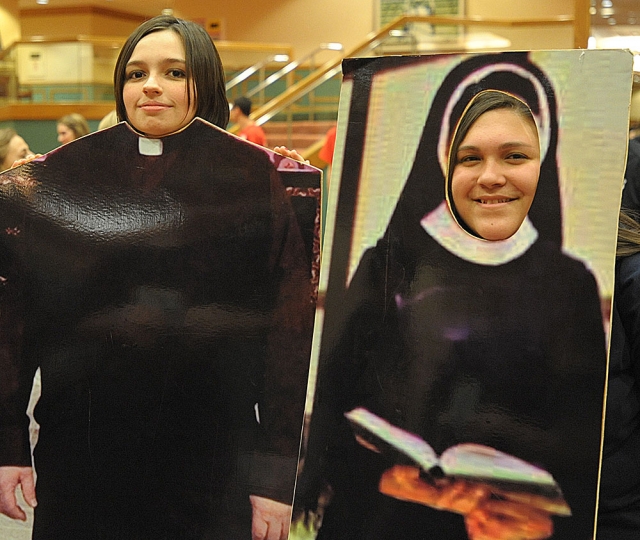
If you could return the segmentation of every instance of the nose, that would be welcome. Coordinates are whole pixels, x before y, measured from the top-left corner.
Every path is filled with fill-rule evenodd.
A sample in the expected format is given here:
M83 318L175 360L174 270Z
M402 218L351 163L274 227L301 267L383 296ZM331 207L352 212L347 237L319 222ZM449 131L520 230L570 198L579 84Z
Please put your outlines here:
M493 160L489 159L484 162L479 174L477 181L479 184L485 187L498 187L504 185L506 182L504 171L500 164Z
M162 93L162 90L155 75L150 74L144 83L143 88L143 92L148 95L149 94L158 94Z

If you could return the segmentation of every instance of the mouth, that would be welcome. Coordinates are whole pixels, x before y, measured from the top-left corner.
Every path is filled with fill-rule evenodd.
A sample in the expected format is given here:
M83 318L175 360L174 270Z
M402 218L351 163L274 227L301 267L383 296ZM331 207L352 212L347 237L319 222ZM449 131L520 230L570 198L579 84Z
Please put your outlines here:
M167 105L160 103L152 102L148 102L140 105L139 107L144 110L149 111L154 111L163 110L168 108L168 105Z
M474 200L473 198L474 202L484 205L492 205L508 203L517 200L516 198L478 198Z

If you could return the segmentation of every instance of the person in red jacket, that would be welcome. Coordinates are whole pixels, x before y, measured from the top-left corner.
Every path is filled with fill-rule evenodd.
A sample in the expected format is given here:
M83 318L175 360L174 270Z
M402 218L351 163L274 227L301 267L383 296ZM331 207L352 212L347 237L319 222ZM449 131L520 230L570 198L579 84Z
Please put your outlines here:
M263 146L267 145L265 131L253 121L249 116L251 112L252 103L250 99L245 97L239 97L234 101L233 106L230 112L230 119L232 123L238 124L239 128L238 136L249 141Z

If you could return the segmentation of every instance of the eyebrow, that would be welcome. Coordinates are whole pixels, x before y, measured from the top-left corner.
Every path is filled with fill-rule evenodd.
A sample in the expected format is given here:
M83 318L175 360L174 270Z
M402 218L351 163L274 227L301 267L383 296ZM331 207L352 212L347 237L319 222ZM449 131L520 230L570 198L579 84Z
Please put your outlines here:
M161 63L165 64L169 64L176 63L186 64L186 60L185 59L177 58L166 58L161 61ZM129 60L126 65L126 67L133 65L135 66L144 65L148 63L142 60L137 60L133 59L135 60Z
M527 143L523 141L509 141L511 142L506 142L499 145L499 149L504 150L502 149L519 148L523 147L528 148L535 148L538 146ZM481 147L474 145L462 145L458 147L458 151L471 150L479 150Z

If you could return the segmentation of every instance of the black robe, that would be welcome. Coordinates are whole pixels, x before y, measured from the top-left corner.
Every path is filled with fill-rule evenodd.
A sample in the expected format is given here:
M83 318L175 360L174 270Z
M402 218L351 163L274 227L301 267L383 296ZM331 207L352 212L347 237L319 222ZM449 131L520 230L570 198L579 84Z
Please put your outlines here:
M407 179L390 178L388 182L405 182L386 229L378 244L364 254L351 281L347 275L357 248L358 197L377 197L367 185L364 148L376 74L417 62L438 62L439 56L363 58L344 61L343 72L353 81L339 189L315 392L303 469L296 486L296 502L302 510L317 507L329 500L319 534L320 539L467 540L463 516L379 494L379 476L399 459L395 454L378 454L359 445L343 414L360 405L426 440L439 454L456 443L472 442L490 446L545 469L557 480L573 513L572 517L554 517L555 539L586 540L593 534L606 363L605 336L596 281L585 265L563 253L563 225L557 152L558 120L554 84L526 52L462 55L437 87ZM535 120L541 144L541 166L536 195L525 221L529 234L494 243L470 236L453 220L446 204L448 151L459 122L471 101L483 90L503 91L527 103ZM524 238L517 250L504 250L505 258L480 261L473 253L498 249ZM447 216L452 228L439 235L425 225L434 216Z
M185 539L250 538L249 493L291 503L305 395L313 304L307 256L291 206L273 161L283 159L197 119L179 133L163 138L161 155L140 155L139 138L125 123L84 138L0 177L0 333L0 465L31 465L25 412L35 370L41 368L42 394L34 412L41 429L35 453L38 506L35 513L34 538Z
M377 454L360 446L342 414L360 405L402 428L419 435L439 453L458 443L471 442L488 445L548 470L559 484L574 515L554 518L555 539L586 540L592 536L597 482L605 366L604 334L595 279L583 264L559 252L554 244L538 240L516 259L497 265L484 265L462 259L443 248L418 224L401 232L390 228L378 245L365 253L344 297L344 317L329 329L335 339L321 372L316 405L323 415L330 409L332 432L327 438L326 479L334 494L318 538L327 539L467 539L462 516L400 501L377 493L381 473L393 465L398 455Z

